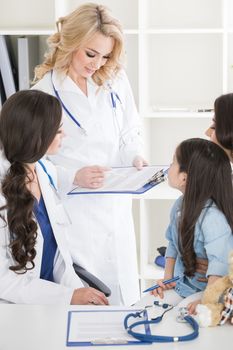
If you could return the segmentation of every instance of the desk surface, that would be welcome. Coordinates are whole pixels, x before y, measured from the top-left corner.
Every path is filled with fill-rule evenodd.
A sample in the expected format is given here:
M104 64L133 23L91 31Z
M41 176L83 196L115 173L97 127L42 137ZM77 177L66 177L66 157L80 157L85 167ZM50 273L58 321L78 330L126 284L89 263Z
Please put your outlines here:
M68 310L75 310L81 308L73 306L46 306L12 305L0 304L0 350L63 350L68 349L65 344L67 323L67 318ZM142 346L105 346L104 350L110 350L121 348L121 350L149 349L170 350L201 350L206 349L217 350L230 347L233 342L233 327L229 324L219 327L200 329L200 334L198 338L190 342L172 343L164 343ZM177 333L188 334L190 330L187 325L176 323L173 309L163 322L155 328L157 334L177 335ZM93 349L93 347L77 347L80 349Z

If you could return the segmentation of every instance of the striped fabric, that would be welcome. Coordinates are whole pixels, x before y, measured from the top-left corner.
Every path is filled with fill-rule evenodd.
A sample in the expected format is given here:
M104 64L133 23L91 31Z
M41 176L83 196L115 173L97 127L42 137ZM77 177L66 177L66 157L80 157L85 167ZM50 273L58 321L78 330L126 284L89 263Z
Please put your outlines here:
M231 323L233 323L233 288L229 288L224 298L224 308L222 312L222 316L220 321L219 324L222 325L230 318L231 319Z

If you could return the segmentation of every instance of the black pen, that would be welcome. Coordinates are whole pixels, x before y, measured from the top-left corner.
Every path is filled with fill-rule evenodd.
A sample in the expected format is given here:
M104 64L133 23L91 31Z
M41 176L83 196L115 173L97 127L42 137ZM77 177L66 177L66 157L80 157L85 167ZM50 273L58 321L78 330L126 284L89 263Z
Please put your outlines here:
M200 113L205 112L213 112L213 109L198 109L197 112L202 112Z

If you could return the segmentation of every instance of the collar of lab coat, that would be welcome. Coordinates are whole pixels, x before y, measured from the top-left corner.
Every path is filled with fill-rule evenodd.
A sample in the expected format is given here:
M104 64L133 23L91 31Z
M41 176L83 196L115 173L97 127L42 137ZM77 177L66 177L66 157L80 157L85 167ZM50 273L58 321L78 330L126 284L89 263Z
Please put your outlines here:
M53 83L55 87L58 92L71 92L82 95L84 94L83 92L73 80L67 75L56 70L53 70ZM91 77L87 79L88 96L91 93L96 93L99 87L93 80Z
M67 255L66 238L66 230L68 225L70 225L69 220L62 204L58 197L56 201L55 197L56 197L55 191L52 187L49 179L47 175L38 163L36 165L36 169L39 182L44 201L48 214L53 231L55 237L61 254L63 256L64 260ZM55 186L57 186L55 177L47 167L47 162L43 160L48 172L52 177L55 183Z
M39 163L36 163L36 170L41 190L41 191L44 201L49 217L52 226L62 225L64 226L68 225L68 221L69 221L66 217L66 212L62 213L63 206L60 199L59 199L57 194L56 196L56 191L51 184L48 176L43 169ZM57 183L54 172L52 174L50 167L48 169L48 164L51 162L49 162L43 159L44 160L42 160L49 174L52 178L55 184L55 187L57 187Z

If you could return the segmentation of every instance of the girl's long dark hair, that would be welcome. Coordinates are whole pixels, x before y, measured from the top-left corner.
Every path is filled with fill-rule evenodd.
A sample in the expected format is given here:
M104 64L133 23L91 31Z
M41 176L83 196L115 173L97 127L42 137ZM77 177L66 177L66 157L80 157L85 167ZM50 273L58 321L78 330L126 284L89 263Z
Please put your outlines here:
M233 93L227 93L229 94L222 95L218 97L215 101L214 105L215 117L215 129L216 137L220 145L222 145L225 149L230 150L230 151L233 157Z
M208 200L213 201L221 212L224 214L229 225L233 232L233 188L232 183L231 168L228 156L221 147L210 141L197 138L184 140L177 148L176 152L176 156L181 172L187 173L187 177L185 191L182 204L181 215L178 228L179 234L179 245L185 269L186 276L193 276L195 271L196 259L196 255L194 249L194 234L195 226L200 215Z
M44 92L35 90L20 91L11 96L3 105L0 115L0 145L6 158L11 164L5 176L1 182L1 191L6 201L6 205L0 209L7 209L7 223L10 234L10 247L15 263L10 269L19 273L23 273L30 269L34 268L34 259L36 255L36 251L35 247L37 234L37 224L33 218L33 207L35 198L25 185L32 180L28 176L30 171L25 164L30 163L34 163L44 156L46 152L53 140L60 126L62 112L60 104L56 98Z

